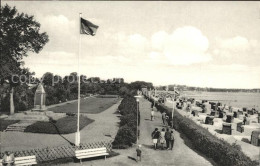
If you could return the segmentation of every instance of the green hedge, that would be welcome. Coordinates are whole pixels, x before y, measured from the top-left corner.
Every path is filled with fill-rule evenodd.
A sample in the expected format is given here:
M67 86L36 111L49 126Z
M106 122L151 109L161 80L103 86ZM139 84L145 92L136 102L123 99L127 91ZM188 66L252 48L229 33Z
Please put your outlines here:
M137 111L137 105L136 101L134 97L127 97L125 98L124 98L118 108L121 115L122 115L120 118L120 127L115 138L115 139L112 144L113 146L113 148L118 148L123 149L133 145L132 144L136 142L136 137L137 123L137 119L136 115ZM138 112L139 116L138 117L138 123L140 123L140 112Z
M176 111L175 110L173 120L174 128L185 135L191 142L195 149L202 153L209 158L213 159L218 165L225 166L255 166L259 164L255 161L253 161L241 151L241 147L239 145L233 144L231 145L222 139L220 139L210 133L209 131L202 127L198 125L192 120L188 118L184 117ZM171 113L171 109L163 105L161 105L157 103L156 108L161 112L165 111L169 116Z
M2 131L6 130L6 129L8 126L19 122L19 120L8 120L0 119L0 131Z
M54 134L66 134L73 133L77 131L77 116L68 116L63 118L56 120L58 121L46 122L41 122L39 121L33 124L28 126L25 130L25 132L39 133ZM80 116L80 130L82 129L86 126L94 121L94 120L88 118L84 116Z

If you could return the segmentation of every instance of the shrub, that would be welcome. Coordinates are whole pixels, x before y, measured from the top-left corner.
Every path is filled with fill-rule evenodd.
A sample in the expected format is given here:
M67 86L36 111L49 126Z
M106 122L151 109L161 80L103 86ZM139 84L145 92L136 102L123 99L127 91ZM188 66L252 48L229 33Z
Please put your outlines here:
M15 112L21 111L25 111L27 109L26 102L22 101L15 103Z
M136 142L136 138L137 122L136 113L137 115L137 106L136 101L134 97L129 96L129 97L124 98L118 108L120 110L120 114L122 115L120 119L120 127L115 138L115 139L112 144L113 144L114 147L119 148L126 148L130 146L132 146L133 143ZM139 116L138 121L139 124L140 122L140 112L138 112Z
M77 117L75 116L69 116L59 119L54 123L54 121L48 122L41 122L39 121L33 124L28 126L25 130L25 132L39 133L54 134L66 134L73 133L77 131ZM94 120L88 118L84 116L80 116L80 130L84 128L86 126L94 121Z
M136 124L136 116L132 114L128 114L124 116L121 116L120 121L120 126L123 126L129 123L134 124L132 123Z
M14 124L19 122L19 120L6 120L0 119L0 131L2 131L6 130L6 129L9 125Z
M132 143L135 142L136 138L134 133L130 127L126 125L125 125L121 127L120 127L116 136L115 139L112 144L115 146L118 145L123 145L132 146Z

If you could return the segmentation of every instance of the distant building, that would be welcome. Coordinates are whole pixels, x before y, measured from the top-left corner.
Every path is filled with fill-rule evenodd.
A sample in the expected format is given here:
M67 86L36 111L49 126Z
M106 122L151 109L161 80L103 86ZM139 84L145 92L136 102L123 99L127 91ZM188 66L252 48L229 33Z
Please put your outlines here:
M107 79L106 83L110 84L111 83L114 81L111 79Z
M124 83L124 79L122 78L113 78L112 83L120 83L118 84L123 83Z
M98 77L91 77L86 80L89 81L91 83L100 83L100 78Z

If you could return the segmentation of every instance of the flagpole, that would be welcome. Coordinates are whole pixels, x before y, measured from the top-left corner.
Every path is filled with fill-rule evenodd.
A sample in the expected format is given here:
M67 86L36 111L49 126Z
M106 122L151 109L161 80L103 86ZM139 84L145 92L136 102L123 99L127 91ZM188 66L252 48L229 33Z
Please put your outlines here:
M81 34L79 31L79 45L78 49L79 47L78 54L78 105L77 120L77 129L75 141L75 145L78 146L79 146L80 142L80 135L79 126L80 122L79 124L80 118L80 62L81 46ZM81 13L79 13L79 26L81 26L80 24L81 22ZM80 27L79 28L80 31Z

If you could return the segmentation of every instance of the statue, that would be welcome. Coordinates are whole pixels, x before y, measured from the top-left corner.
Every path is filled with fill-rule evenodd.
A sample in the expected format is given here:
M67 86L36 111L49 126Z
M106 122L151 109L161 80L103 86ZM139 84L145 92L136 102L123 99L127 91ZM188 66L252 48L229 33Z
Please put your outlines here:
M34 102L34 109L32 110L37 111L44 111L46 110L45 105L46 94L44 90L43 85L40 83L37 88L35 93Z

